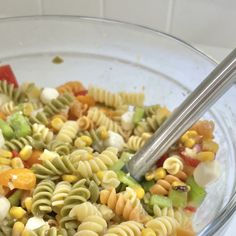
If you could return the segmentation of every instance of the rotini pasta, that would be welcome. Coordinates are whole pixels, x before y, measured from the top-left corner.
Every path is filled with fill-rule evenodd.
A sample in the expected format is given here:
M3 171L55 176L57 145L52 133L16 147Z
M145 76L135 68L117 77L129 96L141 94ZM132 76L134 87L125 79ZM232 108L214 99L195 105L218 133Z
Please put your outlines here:
M122 235L123 236L141 236L141 232L143 228L143 225L140 223L133 221L129 221L125 222L122 222L121 224L110 227L106 233L105 232L104 236L118 236Z
M117 123L113 121L109 118L102 112L97 108L90 108L88 112L88 118L92 120L93 121L95 125L99 126L103 126L109 130L116 132L120 134L124 133L123 132L121 126Z
M89 86L88 90L88 94L94 98L97 102L105 104L106 106L113 107L120 107L123 103L121 96L118 94L112 93L104 89L95 87L96 86Z
M123 194L117 194L114 188L113 188L109 190L102 190L100 193L100 201L101 203L106 205L114 211L118 216L122 216L125 220L132 220L141 221L142 219L142 217L139 206L137 204L136 206L131 203L131 201L126 199Z
M101 185L104 189L115 188L119 186L120 182L117 175L114 171L110 170L109 170L102 172Z
M146 223L146 227L149 228L151 228L157 235L168 236L172 235L175 231L176 227L178 226L178 222L175 219L175 218L167 216L162 216L164 217L158 217Z
M18 103L18 102L22 102L27 99L26 98L25 94L21 92L21 91L19 88L15 88L13 84L8 84L6 80L0 80L0 93L2 93L6 95L15 102Z
M1 106L0 110L6 115L11 115L14 111L16 107L15 106L13 101L8 101L10 102L5 103L2 105Z
M34 215L43 215L44 213L48 213L52 211L52 205L51 200L55 186L54 182L53 182L49 180L42 180L37 186L33 193L32 205L31 210Z
M62 141L54 140L50 142L47 146L48 149L52 151L56 152L60 155L67 155L71 152L71 148L72 148L70 144L64 142Z
M27 145L34 146L34 139L30 136L25 136L27 137L22 137L18 139L13 139L9 141L6 141L4 145L6 149L13 151L13 150L18 151L19 151L24 148L23 147Z
M52 203L52 207L53 211L58 213L62 207L63 205L64 207L64 202L65 198L69 195L69 191L70 192L72 187L71 184L65 181L60 181L62 182L57 183L51 198Z
M183 168L184 166L182 161L181 161L179 156L175 155L172 156L165 160L165 162L163 164L163 168L166 169L169 174L174 175L178 173L183 170Z
M34 164L32 168L35 174L38 179L46 179L50 178L54 180L57 179L62 178L60 177L64 174L72 174L76 172L75 166L74 165L68 156L61 156L63 157L58 156L60 157L55 157L51 160L43 160L42 164Z
M43 142L47 144L51 141L52 141L52 140L54 136L53 132L48 129L48 128L44 126L46 125L40 124L35 123L35 124L32 125L33 134L33 138L37 140L41 140Z
M157 183L150 188L150 192L153 194L166 195L168 195L170 188L171 190L172 184L172 183L176 181L181 182L180 179L172 175L168 175L163 179L161 179L157 181Z
M71 93L76 96L76 95L80 94L78 93L85 90L85 89L81 83L77 81L72 81L68 82L58 87L57 88L58 92L62 94L65 93Z
M138 106L143 106L144 104L144 100L145 98L144 93L133 93L121 92L119 93L124 103L129 105Z
M109 147L100 154L90 160L86 161L80 161L78 164L77 170L80 175L86 178L90 177L94 174L92 173L98 173L96 172L106 170L110 167L116 162L118 161L118 159L117 155L118 151L116 148L110 147Z
M68 121L66 122L65 122L61 129L56 137L56 141L59 141L67 143L72 143L73 139L75 138L79 128L77 122L75 121Z
M79 118L77 122L78 122L79 130L83 131L87 130L91 130L89 129L93 128L93 124L91 120L87 117L85 116L83 116Z

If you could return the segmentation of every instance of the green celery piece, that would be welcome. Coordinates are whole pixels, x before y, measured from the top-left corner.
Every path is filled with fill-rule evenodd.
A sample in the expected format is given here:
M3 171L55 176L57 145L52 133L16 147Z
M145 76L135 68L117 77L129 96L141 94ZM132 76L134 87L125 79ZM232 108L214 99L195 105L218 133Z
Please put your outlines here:
M188 194L188 200L196 206L199 206L202 202L207 194L204 188L198 185L195 181L193 176L191 176L187 179L186 184L190 186L190 190Z
M133 121L136 125L137 124L141 121L144 116L145 112L144 108L140 107L136 107L135 110L135 112L133 117Z
M114 172L121 170L130 159L131 159L132 155L131 153L127 152L123 152L121 155L120 159L111 167L111 170L116 171Z
M130 176L128 175L124 172L120 170L116 172L117 175L121 183L128 185L130 187L137 187L141 185L134 179Z
M12 207L13 206L19 206L20 204L21 199L23 192L22 190L16 190L8 199Z
M184 208L187 206L187 199L188 195L187 192L183 192L172 189L171 189L168 196L171 201L172 201L172 205L175 207L179 207Z
M15 133L16 138L25 137L32 134L31 128L26 118L19 112L18 112L16 113L15 113L8 118L8 121L13 129Z
M141 183L142 187L144 188L145 192L148 192L151 187L156 183L154 180L149 181L143 180Z
M162 208L167 207L172 207L172 200L167 197L158 195L152 195L150 199L150 205L157 205Z
M125 164L122 160L118 160L110 169L116 172L121 170L125 165Z
M14 139L14 132L12 128L10 127L8 123L1 119L0 120L0 128L2 131L4 137L8 140L12 139L13 137Z
M131 158L133 155L132 153L126 152L122 152L120 159L121 160L126 164Z

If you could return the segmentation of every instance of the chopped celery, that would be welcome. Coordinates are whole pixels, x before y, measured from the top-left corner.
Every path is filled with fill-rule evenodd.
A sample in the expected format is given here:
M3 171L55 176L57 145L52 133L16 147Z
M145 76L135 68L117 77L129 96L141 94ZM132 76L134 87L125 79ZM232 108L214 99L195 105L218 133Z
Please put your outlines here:
M21 198L23 191L21 190L16 190L8 199L12 207L13 206L19 206L20 204Z
M187 206L187 192L184 192L171 189L169 193L169 199L171 200L174 207L179 207L183 208Z
M205 189L198 185L195 181L193 176L192 176L188 178L186 182L188 186L189 185L190 186L190 190L188 194L188 200L196 206L200 205L204 199L206 195L206 193Z
M116 172L122 169L125 165L125 164L122 160L118 160L110 169Z
M150 204L153 205L157 205L162 208L167 207L172 207L172 203L171 199L168 198L168 197L157 195L152 195L150 199Z
M140 184L134 179L130 176L128 175L124 172L120 170L116 172L119 179L121 183L128 185L129 187L133 187L140 186Z
M15 113L8 118L8 121L13 129L15 133L16 138L24 137L28 135L31 135L31 128L26 118L19 112L18 112L16 113Z
M132 154L128 152L122 152L120 159L121 160L126 164L131 158L133 154Z
M14 133L13 129L9 126L9 124L1 119L0 120L0 128L2 131L2 133L5 139L6 138L8 140L12 139L13 137L14 139Z
M135 109L134 118L133 116L133 121L136 125L137 124L141 121L144 116L145 110L144 112L144 108L140 107L136 107Z

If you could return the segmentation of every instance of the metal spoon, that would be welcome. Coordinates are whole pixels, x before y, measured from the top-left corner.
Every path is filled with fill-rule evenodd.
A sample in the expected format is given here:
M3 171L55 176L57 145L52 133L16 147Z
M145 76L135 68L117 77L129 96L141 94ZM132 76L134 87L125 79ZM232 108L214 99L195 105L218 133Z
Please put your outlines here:
M158 130L154 133L153 137L149 140L139 152L133 156L131 160L128 162L126 167L129 172L135 179L140 180L142 177L156 162L179 138L182 134L188 130L202 115L212 105L231 87L236 80L236 47L207 77L182 103L171 115Z

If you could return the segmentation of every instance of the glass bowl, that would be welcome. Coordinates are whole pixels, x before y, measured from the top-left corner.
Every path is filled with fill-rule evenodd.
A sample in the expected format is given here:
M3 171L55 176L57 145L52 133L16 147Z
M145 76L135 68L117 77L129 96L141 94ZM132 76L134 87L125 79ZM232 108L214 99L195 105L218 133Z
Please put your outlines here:
M13 68L19 82L28 81L33 81L42 86L56 86L66 81L73 80L82 81L85 85L94 84L115 91L144 91L146 95L146 104L163 104L173 110L209 73L216 65L214 61L188 44L180 40L163 33L147 28L125 23L84 17L49 17L24 17L4 19L0 20L0 64L10 64ZM234 85L204 117L215 121L216 127L216 138L220 145L220 149L217 158L220 162L222 167L222 173L219 180L207 188L208 195L196 214L194 218L194 226L199 235L221 235L224 228L235 208L235 171L236 133L234 129L236 122L236 109L233 100L236 89ZM64 63L58 64L51 62L55 56L60 56Z

